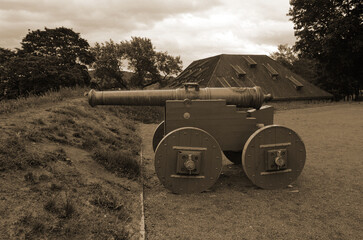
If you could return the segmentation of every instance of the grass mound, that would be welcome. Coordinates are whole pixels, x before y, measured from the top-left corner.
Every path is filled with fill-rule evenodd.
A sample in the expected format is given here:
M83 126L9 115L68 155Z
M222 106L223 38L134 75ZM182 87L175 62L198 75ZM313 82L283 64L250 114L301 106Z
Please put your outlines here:
M136 121L139 121L147 124L150 123L160 123L164 118L164 111L163 107L153 106L123 106L121 107L117 107L113 109L111 108L113 107L109 107L109 110L114 112L116 111L120 111Z
M62 101L68 99L72 98L81 97L87 89L85 88L70 88L66 87L61 89L58 91L53 91L51 90L39 96L37 95L31 95L27 97L21 97L17 99L0 101L0 114L5 113L9 113L27 110L32 107L38 107L42 105L46 104L50 102L54 103Z
M129 154L128 152L113 151L97 150L96 150L94 154L94 158L100 163L105 166L105 168L113 172L118 172L116 173L123 175L121 176L126 176L129 178L137 178L140 174L140 167L137 161L135 161L134 156Z
M1 141L4 143L0 146L0 171L13 170L25 170L30 167L35 167L46 166L49 161L54 161L63 160L65 157L65 153L61 150L42 152L41 153L28 151L26 147L26 141L18 136L10 136Z
M4 197L0 199L0 211L3 217L0 222L4 230L0 230L0 239L48 239L53 239L63 235L65 239L129 239L132 235L131 223L135 217L133 204L137 204L139 193L135 194L129 184L138 184L134 180L140 176L139 154L141 141L136 132L136 121L157 122L162 115L162 108L138 107L140 108L102 106L91 108L83 94L85 89L64 89L59 92L49 92L41 96L34 96L22 99L0 102L0 143L0 187ZM101 164L108 172L99 168ZM120 178L114 178L115 174Z
M21 122L10 127L8 136L4 135L0 136L5 144L0 147L0 171L15 169L26 169L27 166L45 166L49 158L53 158L48 154L33 153L26 145L40 143L54 142L52 143L76 147L90 151L95 159L109 170L123 176L131 178L135 178L139 176L140 168L136 159L140 148L140 139L135 132L136 128L134 118L140 118L142 114L136 114L137 111L133 111L134 114L129 115L130 109L126 111L122 108L101 107L95 108L89 107L85 98L77 101L68 100L68 102L59 106L47 107L42 111L29 117L27 123ZM36 102L32 97L30 102Z

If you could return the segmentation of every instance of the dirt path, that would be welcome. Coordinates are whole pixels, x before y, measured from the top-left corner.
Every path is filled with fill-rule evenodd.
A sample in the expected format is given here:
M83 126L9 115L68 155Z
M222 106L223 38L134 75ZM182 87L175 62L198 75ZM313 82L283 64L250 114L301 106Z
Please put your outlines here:
M305 143L307 151L307 162L302 174L291 188L276 190L264 190L256 188L246 177L240 167L231 164L225 159L221 176L215 185L208 191L203 193L187 195L176 195L171 193L160 184L153 168L153 152L151 148L151 139L156 125L140 125L140 130L143 134L143 148L146 176L145 201L146 233L147 239L363 239L363 233L361 225L363 219L362 192L363 150L363 106L359 104L340 105L283 111L275 114L275 123L290 127L300 135Z

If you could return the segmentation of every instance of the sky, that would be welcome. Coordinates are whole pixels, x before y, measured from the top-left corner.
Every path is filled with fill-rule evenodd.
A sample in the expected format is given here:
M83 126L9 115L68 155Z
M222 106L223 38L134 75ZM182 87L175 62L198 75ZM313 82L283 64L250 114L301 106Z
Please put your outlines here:
M130 40L132 36L150 38L157 51L166 51L171 55L181 57L185 69L192 61L221 54L269 54L277 50L278 44L286 44L293 45L295 41L293 24L286 15L289 8L289 0L173 0L70 0L0 0L0 47L12 49L19 48L22 40L30 30L61 27L71 28L87 41L92 46L97 42L102 43L111 39L115 42Z

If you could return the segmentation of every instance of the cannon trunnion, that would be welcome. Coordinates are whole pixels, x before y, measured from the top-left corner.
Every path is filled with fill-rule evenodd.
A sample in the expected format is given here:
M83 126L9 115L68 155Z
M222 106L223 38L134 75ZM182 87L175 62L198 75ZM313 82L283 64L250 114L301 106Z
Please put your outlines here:
M92 106L99 105L165 105L165 120L156 128L152 143L155 154L155 171L162 184L168 189L175 193L188 193L201 192L208 189L218 180L222 167L222 152L230 160L236 164L242 164L243 169L249 179L256 185L262 188L273 189L284 187L296 180L304 167L306 155L304 143L298 135L291 129L273 124L273 108L269 106L261 106L264 101L271 99L271 95L264 95L259 87L249 88L236 88L226 89L210 88L201 89L195 84L186 84L184 89L168 90L128 91L97 92L93 90L89 93L89 101Z

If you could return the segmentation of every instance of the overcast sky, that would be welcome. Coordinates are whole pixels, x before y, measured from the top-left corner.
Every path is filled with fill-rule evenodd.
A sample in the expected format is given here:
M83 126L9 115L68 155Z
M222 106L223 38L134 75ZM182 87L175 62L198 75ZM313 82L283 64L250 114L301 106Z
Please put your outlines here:
M143 0L4 0L0 0L0 47L7 48L13 48L20 47L20 42L27 33L28 29L32 30L65 26L72 29L88 41L92 47L95 42L104 42L111 39L117 42L124 40L130 40L132 36L145 37L150 38L157 51L168 51L172 56L180 55L183 61L184 68L195 60L220 54L268 54L276 50L278 44L294 44L295 40L292 23L286 15L289 8L289 0L197 0Z

